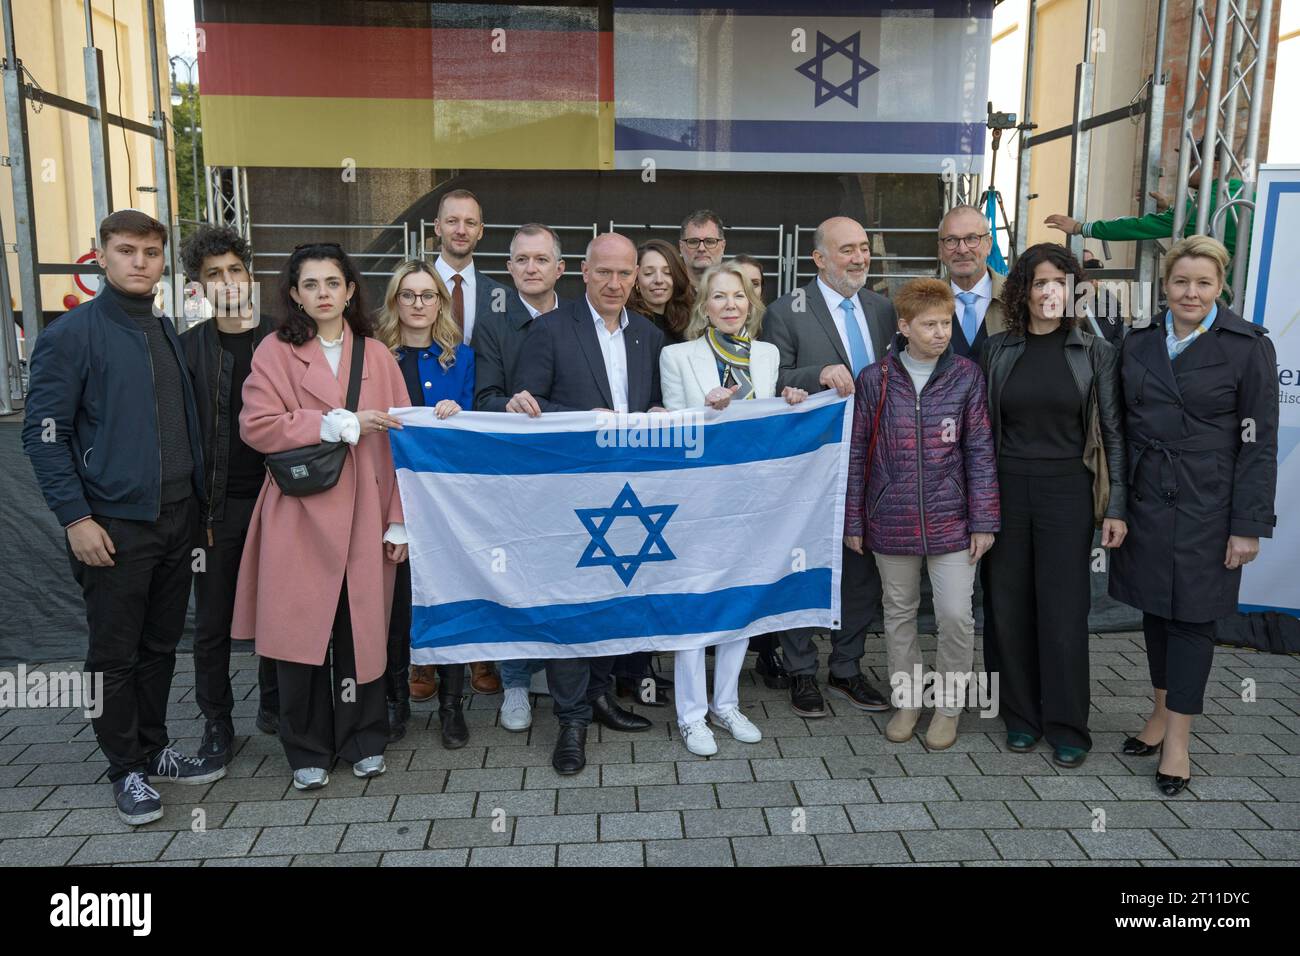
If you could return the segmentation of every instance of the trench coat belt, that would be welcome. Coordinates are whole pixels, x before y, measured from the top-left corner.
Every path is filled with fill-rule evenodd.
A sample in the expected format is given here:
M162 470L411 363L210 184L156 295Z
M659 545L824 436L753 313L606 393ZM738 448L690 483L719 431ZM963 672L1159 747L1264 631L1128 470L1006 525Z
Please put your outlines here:
M1167 467L1161 470L1160 493L1165 501L1172 503L1178 494L1179 490L1175 460L1180 454L1220 450L1235 450L1238 443L1235 431L1186 437L1181 439L1167 440L1130 435L1128 439L1131 447L1129 486L1141 500L1136 481L1138 470L1142 460L1148 451L1162 456ZM1169 484L1163 481L1165 474L1169 475Z

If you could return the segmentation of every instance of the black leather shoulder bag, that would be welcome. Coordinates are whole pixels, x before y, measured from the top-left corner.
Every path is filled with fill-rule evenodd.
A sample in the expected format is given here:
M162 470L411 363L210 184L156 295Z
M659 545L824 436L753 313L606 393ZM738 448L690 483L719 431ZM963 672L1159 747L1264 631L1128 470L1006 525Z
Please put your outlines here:
M268 454L265 459L266 467L283 494L296 497L310 496L332 488L338 481L348 454L349 444L343 441L329 442L323 441L314 445ZM346 409L356 413L363 373L365 338L354 334Z

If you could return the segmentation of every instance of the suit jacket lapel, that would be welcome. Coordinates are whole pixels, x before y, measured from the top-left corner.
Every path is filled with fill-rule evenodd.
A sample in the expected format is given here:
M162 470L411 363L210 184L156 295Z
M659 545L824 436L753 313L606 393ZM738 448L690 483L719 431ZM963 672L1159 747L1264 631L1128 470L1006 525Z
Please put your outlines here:
M832 343L841 363L847 367L851 367L851 363L842 338L830 313L821 290L816 279L806 287L805 303L822 327L825 333Z
M628 411L646 409L648 405L650 383L644 374L645 363L644 358L646 346L643 334L632 320L632 314L629 312L629 325L623 332L623 339L628 380Z
M883 355L896 331L885 327L887 321L867 298L864 290L859 291L857 298L866 320L867 329L870 337L874 360L879 360Z
M574 304L571 313L577 327L575 331L579 343L607 407L613 410L612 392L605 366L602 349L598 340L590 307L585 296Z
M689 353L691 368L697 383L704 395L714 388L720 387L721 381L718 372L716 360L706 338L701 336Z

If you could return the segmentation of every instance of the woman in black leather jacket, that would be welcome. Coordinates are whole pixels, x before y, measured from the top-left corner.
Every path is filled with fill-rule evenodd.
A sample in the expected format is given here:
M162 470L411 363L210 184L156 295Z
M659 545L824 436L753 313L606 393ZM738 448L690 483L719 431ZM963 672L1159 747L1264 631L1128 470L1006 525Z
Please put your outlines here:
M1009 328L989 339L980 357L989 387L990 419L997 452L1002 521L999 539L986 558L996 629L986 633L986 668L1000 673L1000 704L1010 750L1027 753L1044 735L1052 746L1054 764L1068 768L1081 766L1092 744L1087 725L1089 706L1088 616L1090 608L1090 557L1095 523L1101 523L1103 547L1118 547L1125 537L1125 462L1116 349L1088 331L1079 307L1085 276L1075 257L1063 246L1043 242L1028 249L1018 258L1003 288ZM1096 476L1102 458L1109 475ZM1109 494L1103 510L1094 503Z

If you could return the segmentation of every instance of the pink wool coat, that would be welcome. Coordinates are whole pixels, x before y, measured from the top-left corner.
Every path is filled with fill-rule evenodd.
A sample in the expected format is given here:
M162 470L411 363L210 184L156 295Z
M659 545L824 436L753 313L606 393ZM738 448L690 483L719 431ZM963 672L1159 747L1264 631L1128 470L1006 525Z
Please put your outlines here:
M233 639L255 639L257 653L268 658L317 665L323 665L346 571L358 683L370 683L385 672L388 622L392 606L395 566L384 559L382 538L389 524L404 522L388 436L382 432L363 435L350 452L338 483L332 489L307 497L286 496L268 475L257 500L241 561L232 626ZM319 443L322 415L345 405L353 334L346 326L337 379L317 339L295 347L271 334L257 347L244 391L239 434L250 447L267 454ZM377 339L367 337L358 410L387 409L411 404L397 361Z

